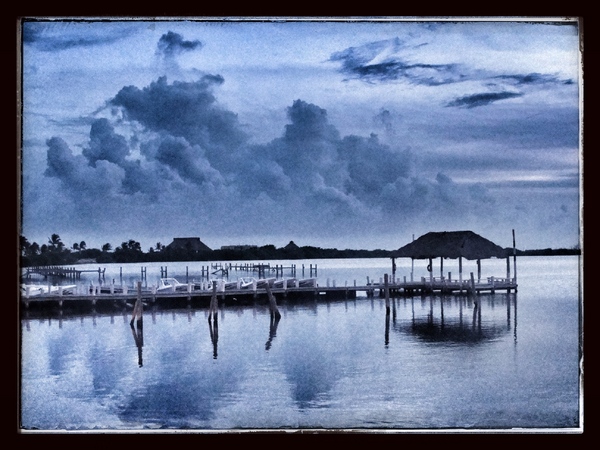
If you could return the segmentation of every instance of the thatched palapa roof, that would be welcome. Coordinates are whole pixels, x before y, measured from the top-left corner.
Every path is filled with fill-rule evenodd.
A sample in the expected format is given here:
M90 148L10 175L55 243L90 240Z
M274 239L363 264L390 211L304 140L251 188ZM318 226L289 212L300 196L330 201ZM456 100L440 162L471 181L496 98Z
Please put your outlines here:
M202 242L199 237L176 237L167 247L168 249L175 250L181 250L199 252L208 252L212 251L209 247Z
M398 258L405 257L415 259L425 259L442 257L455 259L461 257L471 260L482 259L486 259L494 257L503 258L509 255L507 250L482 237L471 231L454 231L452 232L430 232L422 236L393 253L392 257Z

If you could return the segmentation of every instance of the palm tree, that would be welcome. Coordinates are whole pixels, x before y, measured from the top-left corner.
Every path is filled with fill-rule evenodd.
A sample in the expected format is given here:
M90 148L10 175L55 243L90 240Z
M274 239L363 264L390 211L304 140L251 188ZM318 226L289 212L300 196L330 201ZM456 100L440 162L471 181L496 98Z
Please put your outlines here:
M86 249L86 245L85 241L81 241L79 245L80 250L82 250L82 251Z
M64 245L61 240L58 234L54 233L49 239L48 243L50 244L50 248L51 250L55 250L56 249L60 251L63 249Z
M79 245L78 243L74 243L72 247L74 249L72 250L79 251L80 249Z
M111 244L110 243L105 243L102 247L101 249L103 252L107 252L111 250L112 248Z

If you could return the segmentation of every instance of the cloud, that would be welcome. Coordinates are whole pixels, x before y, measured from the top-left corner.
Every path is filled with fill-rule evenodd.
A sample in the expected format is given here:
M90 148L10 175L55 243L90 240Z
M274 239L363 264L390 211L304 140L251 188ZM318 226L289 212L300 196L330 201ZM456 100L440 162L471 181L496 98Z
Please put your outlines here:
M568 84L572 84L575 82L570 79L562 80L554 75L535 73L530 73L528 74L521 74L499 75L494 78L516 85L545 85Z
M48 52L53 52L83 47L92 47L114 43L127 37L134 33L133 27L123 26L114 26L87 28L85 22L80 22L67 21L54 24L32 21L24 21L22 29L22 41L24 45L33 46L41 51Z
M201 41L197 40L192 41L184 40L180 34L169 31L169 32L161 36L157 45L157 53L167 58L171 58L184 52L192 51L197 49L201 49L203 45Z
M114 133L114 129L107 119L102 118L97 120L92 123L90 133L90 143L89 147L85 148L82 153L88 160L91 166L95 167L98 160L105 160L119 165L123 165L123 163L130 152L128 145L124 137Z
M341 72L353 78L357 78L369 82L383 82L397 80L405 80L411 83L433 86L463 81L464 77L459 71L460 67L456 64L432 64L416 62L410 62L399 53L410 47L398 38L388 40L374 42L358 47L354 47L332 54L329 61L338 61L342 63Z
M135 121L150 131L184 138L192 145L197 145L204 149L216 168L226 170L232 154L232 150L246 143L247 137L240 125L236 114L219 106L211 90L225 81L219 75L205 75L196 81L188 82L176 81L169 85L165 76L142 89L132 86L123 87L110 102L111 106L120 107L126 119Z
M512 92L491 92L489 93L481 93L464 96L447 103L446 106L451 107L462 107L471 108L489 105L490 104L501 100L518 97L522 96L524 94Z
M104 161L97 163L96 167L90 167L83 156L73 154L66 142L59 137L53 137L47 141L48 150L47 155L47 168L44 175L58 178L62 183L66 192L83 201L87 199L96 199L108 196L119 188L124 177L123 170L113 164Z
M278 232L293 236L297 233L319 233L320 237L335 236L368 226L373 233L389 232L388 223L405 227L424 220L428 223L439 219L450 227L454 223L463 223L484 211L492 217L494 198L482 184L455 183L447 173L441 172L433 179L418 174L419 157L407 148L382 144L376 134L343 136L329 120L326 109L300 99L295 100L286 110L288 122L282 129L281 136L267 143L250 145L235 114L218 104L213 91L225 81L219 75L205 76L194 82L174 82L170 85L163 76L142 89L132 86L123 87L108 103L123 113L96 120L90 126L89 142L79 155L74 154L62 138L54 137L47 141L48 164L46 175L61 181L64 196L71 197L79 204L96 205L110 200L112 207L136 212L145 204L145 213L128 215L127 222L132 231L141 226L149 232L159 228L181 227L185 221L199 227L210 227L217 213L220 233L234 235L239 232L241 210L244 214L244 233L262 234L268 226L277 224ZM120 130L130 127L136 139L128 139L115 131L117 123ZM160 223L147 224L148 214L160 214ZM389 114L383 109L379 117L384 123ZM90 213L76 209L73 216Z

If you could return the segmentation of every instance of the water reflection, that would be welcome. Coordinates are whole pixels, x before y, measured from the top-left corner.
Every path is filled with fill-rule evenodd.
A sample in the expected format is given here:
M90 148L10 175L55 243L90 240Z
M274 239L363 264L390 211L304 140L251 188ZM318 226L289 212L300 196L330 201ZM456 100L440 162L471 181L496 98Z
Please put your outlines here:
M138 366L143 368L142 346L143 348L143 319L138 319L136 322L135 328L133 322L134 321L130 322L130 326L135 343L138 350Z
M275 314L271 314L270 316L270 320L269 337L265 345L265 350L267 351L271 349L273 339L276 337L277 328L281 317Z
M211 321L212 314L209 314L208 319L210 337L213 347L213 359L217 359L218 353L218 316L216 313L214 316L214 324L212 319Z
M496 298L483 295L472 298L454 298L458 305L458 316L453 315L445 306L452 307L452 298L429 296L429 299L421 298L422 306L428 299L429 303L425 317L415 315L415 299L411 297L411 320L394 320L393 328L396 332L413 335L422 340L430 342L465 343L482 343L496 339L507 334L511 327L511 304L514 309L513 333L515 344L517 339L516 328L516 294L496 294ZM498 298L507 305L506 314L506 320L507 326L499 326L494 309L495 302ZM465 322L464 315L464 309L471 310L470 321ZM386 346L388 343L388 320L386 316ZM486 298L488 307L483 313Z

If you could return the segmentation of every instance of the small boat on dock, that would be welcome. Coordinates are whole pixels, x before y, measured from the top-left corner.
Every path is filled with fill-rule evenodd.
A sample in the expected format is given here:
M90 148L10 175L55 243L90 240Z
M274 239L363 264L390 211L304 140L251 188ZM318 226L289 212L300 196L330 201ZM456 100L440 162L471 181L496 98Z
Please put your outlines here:
M62 292L62 294L72 294L75 289L76 289L76 285L64 285L60 286L56 285L29 284L21 284L20 289L22 296L28 297L51 294L58 294Z
M296 286L296 278L286 278L277 280L273 283L273 287L276 288L291 288Z
M173 278L160 278L159 283L156 289L156 293L167 292L184 292L188 290L188 284L180 283L177 279Z
M299 280L298 285L298 287L317 287L317 278L305 278L307 279L303 279Z

